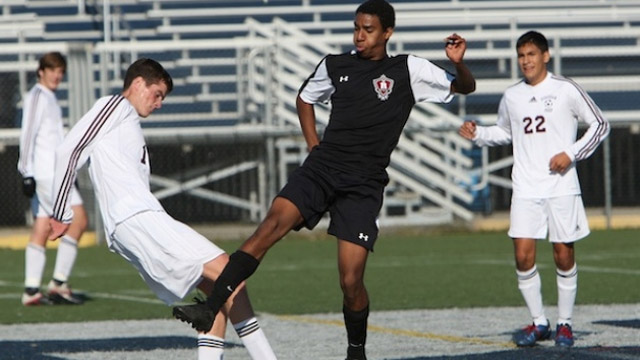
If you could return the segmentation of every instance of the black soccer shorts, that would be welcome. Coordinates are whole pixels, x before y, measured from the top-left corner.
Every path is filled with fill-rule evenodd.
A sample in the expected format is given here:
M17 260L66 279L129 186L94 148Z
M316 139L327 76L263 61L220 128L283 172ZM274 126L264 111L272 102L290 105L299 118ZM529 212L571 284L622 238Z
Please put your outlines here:
M288 199L296 205L305 221L297 230L304 226L309 229L313 229L328 210L330 215L330 221L328 233L340 239L352 242L360 245L371 251L378 235L377 219L382 205L384 189L386 182L357 174L352 174L329 168L318 162L307 161L290 175L288 182L280 192L278 196Z

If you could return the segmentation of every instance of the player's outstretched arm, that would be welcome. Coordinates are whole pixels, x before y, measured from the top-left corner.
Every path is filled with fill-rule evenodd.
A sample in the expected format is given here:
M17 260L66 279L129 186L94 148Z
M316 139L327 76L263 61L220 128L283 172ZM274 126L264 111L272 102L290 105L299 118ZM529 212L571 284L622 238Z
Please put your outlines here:
M454 63L456 70L456 78L452 83L452 92L467 94L474 92L476 85L475 80L469 68L464 64L463 59L466 48L466 40L456 33L454 33L446 38L445 39L446 44L445 47L445 51L448 58Z

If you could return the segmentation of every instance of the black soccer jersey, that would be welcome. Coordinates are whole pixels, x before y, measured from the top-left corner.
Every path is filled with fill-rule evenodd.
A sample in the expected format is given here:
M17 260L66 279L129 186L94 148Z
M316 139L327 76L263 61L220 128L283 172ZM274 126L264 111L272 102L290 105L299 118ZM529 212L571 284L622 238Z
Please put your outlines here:
M454 76L427 60L411 55L390 56L378 61L362 59L353 51L339 55L329 55L321 61L314 72L303 84L299 93L302 100L310 104L331 100L332 107L329 122L320 143L308 157L320 161L330 167L345 171L367 175L381 175L390 162L390 154L396 145L413 106L416 102L425 101L443 103L452 100L450 86Z

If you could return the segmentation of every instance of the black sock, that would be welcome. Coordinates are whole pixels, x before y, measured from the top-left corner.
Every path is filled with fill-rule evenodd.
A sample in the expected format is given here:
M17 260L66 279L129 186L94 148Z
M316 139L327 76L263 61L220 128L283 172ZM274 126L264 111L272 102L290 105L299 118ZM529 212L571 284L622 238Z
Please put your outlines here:
M343 307L343 312L349 345L348 352L356 352L361 353L364 357L364 347L366 342L367 328L367 323L369 312L369 304L365 308L359 311L353 311L344 306Z
M66 282L62 281L56 280L54 277L53 282L54 282L56 286L60 286Z
M239 285L241 283L254 273L260 263L257 259L245 252L238 250L229 256L229 261L218 278L214 283L214 287L212 293L207 299L207 304L213 311L216 314Z
M24 292L31 296L34 295L39 292L39 288L33 287L26 287Z

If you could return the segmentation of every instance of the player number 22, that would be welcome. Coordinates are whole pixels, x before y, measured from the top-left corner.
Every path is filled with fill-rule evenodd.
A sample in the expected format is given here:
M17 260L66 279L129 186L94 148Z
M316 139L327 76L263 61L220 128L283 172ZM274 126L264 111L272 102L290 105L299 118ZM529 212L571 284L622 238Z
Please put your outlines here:
M536 133L541 132L545 132L546 130L545 125L544 127L545 119L543 116L540 115L535 117L535 120L530 117L526 117L522 120L525 124L524 129L525 134L530 134L536 132Z

